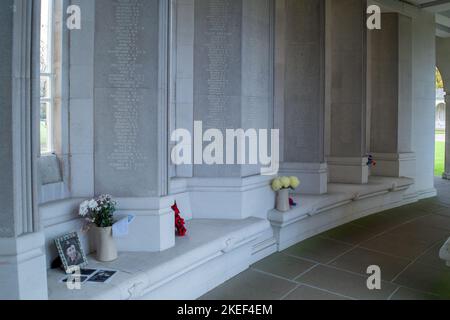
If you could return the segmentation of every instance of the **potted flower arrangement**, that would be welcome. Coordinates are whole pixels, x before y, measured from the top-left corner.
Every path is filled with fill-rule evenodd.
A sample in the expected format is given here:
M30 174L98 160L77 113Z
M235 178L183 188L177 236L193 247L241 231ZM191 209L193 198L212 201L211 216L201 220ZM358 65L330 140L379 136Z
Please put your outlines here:
M114 215L117 203L108 195L103 195L97 198L83 202L80 206L79 211L79 215L85 219L88 227L93 226L96 240L97 258L99 261L108 262L116 260L118 255L112 232L112 228L115 222L114 219Z
M282 177L272 180L272 189L277 193L276 204L276 209L281 212L286 212L290 210L290 199L289 195L291 190L295 190L300 184L300 180L296 177Z

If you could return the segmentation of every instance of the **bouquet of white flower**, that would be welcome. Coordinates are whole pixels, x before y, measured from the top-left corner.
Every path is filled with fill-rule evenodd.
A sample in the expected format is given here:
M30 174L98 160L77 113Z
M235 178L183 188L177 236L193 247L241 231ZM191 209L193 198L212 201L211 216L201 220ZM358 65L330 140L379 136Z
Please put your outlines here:
M300 185L300 181L297 177L293 176L294 177L285 177L277 178L272 181L272 187L273 191L277 192L284 189L289 189L294 190Z
M117 203L113 200L111 196L107 195L101 195L100 197L90 200L83 202L80 206L79 211L79 215L83 217L89 224L93 224L100 228L105 228L112 227L115 222L114 219L114 215L116 208Z

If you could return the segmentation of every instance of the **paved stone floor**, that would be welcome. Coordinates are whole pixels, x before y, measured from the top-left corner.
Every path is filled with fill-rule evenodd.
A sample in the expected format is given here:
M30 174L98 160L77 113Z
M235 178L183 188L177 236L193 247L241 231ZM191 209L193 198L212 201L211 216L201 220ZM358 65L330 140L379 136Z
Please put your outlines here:
M275 254L256 264L246 271L205 295L200 299L249 300L339 300L343 299L360 300L385 299L396 300L450 299L450 270L439 257L439 249L450 236L450 183L437 178L436 186L439 191L438 197L403 207L387 211L356 221L307 240L280 253ZM369 291L366 285L367 279L366 270L369 265L379 265L382 271L382 289L377 291Z

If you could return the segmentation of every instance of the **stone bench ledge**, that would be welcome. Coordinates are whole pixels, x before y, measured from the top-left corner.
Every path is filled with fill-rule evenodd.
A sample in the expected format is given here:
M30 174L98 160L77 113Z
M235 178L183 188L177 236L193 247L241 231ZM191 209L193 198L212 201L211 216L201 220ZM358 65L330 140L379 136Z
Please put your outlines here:
M103 284L85 283L80 290L68 290L65 284L58 282L66 275L60 270L50 270L48 274L49 300L99 300L103 299L114 300L139 299L168 282L179 277L197 267L205 264L216 257L223 255L255 240L260 234L270 230L270 225L267 221L256 218L250 218L243 220L193 220L186 223L190 235L183 238L178 238L174 248L158 253L138 253L124 252L119 254L118 260L110 263L101 263L95 260L95 256L88 256L89 268L118 270L118 272L109 283ZM180 280L180 290L184 290L182 280Z
M281 213L276 210L270 211L268 217L272 224L281 227L297 222L325 211L351 203L351 202L377 196L381 194L386 193L404 190L414 184L414 180L409 178L369 177L369 184L363 185L329 183L328 188L328 194L320 195L292 195L298 205L290 211L285 213Z

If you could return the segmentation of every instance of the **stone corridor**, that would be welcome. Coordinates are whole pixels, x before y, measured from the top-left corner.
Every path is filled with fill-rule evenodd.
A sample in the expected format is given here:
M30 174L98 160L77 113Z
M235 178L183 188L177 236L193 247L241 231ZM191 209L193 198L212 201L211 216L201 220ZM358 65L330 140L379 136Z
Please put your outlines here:
M119 300L276 299L450 299L450 268L445 267L446 253L440 261L437 250L450 235L450 184L434 179L436 86L446 92L446 142L450 141L450 0L1 0L0 5L0 89L0 241L0 300ZM381 290L367 289L368 267L380 266ZM78 267L93 276L80 278L74 291L66 272ZM283 189L296 186L290 209L287 194L274 179L283 177ZM446 168L439 170L450 180L450 143L446 143ZM183 222L173 213L179 210L187 231L177 232ZM443 81L435 81L437 68Z
M253 266L248 270L205 295L200 299L253 300L291 299L296 300L366 300L379 299L398 300L450 299L450 270L439 257L439 250L450 235L450 182L436 178L438 197L403 207L386 211L354 222L322 234L269 257ZM366 270L371 264L380 266L382 274L382 290L369 291L366 285L367 277Z

